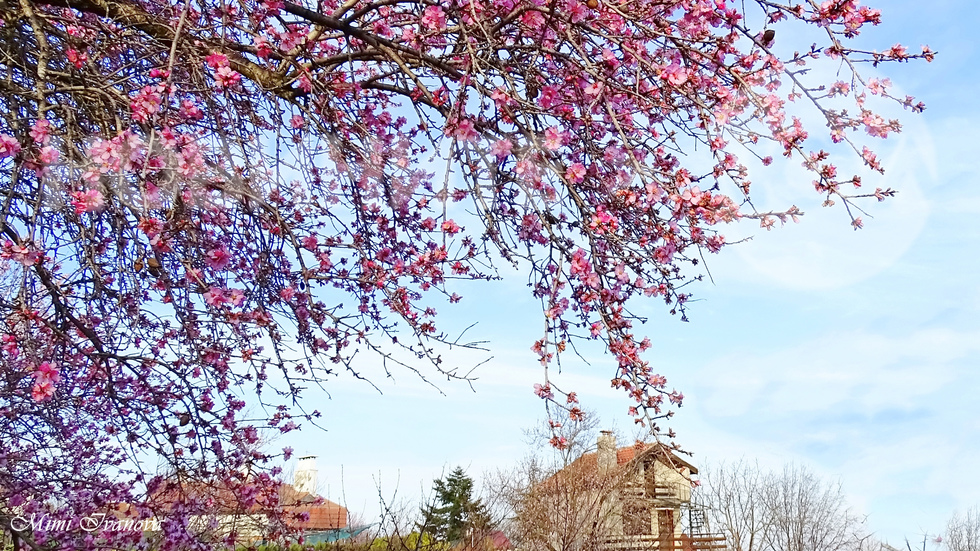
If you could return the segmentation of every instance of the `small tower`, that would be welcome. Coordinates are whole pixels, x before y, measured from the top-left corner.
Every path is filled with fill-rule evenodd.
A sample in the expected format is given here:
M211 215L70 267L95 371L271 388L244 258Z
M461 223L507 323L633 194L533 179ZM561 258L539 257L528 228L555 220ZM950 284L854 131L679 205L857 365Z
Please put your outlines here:
M600 475L610 474L617 465L617 460L616 439L612 431L602 430L597 440L597 454L598 470Z
M293 486L297 491L306 492L315 495L317 494L317 487L318 481L317 477L316 456L311 455L299 457L294 477Z

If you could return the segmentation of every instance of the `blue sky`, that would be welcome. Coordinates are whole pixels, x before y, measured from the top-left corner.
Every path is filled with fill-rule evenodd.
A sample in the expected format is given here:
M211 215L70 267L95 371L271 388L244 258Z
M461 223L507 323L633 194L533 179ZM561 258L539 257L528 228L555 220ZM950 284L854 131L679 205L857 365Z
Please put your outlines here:
M882 68L900 90L927 102L924 115L903 115L904 132L878 149L889 170L884 181L866 185L899 188L897 198L872 207L864 230L853 232L842 209L821 209L806 175L790 167L758 172L754 178L761 204L777 207L795 203L807 213L801 223L765 232L750 221L725 229L730 239L753 237L708 260L714 282L700 285L686 324L667 314L656 300L639 308L651 317L644 331L655 343L650 358L687 399L671 423L695 464L746 457L776 468L788 462L803 463L829 480L841 480L855 511L868 515L869 528L894 544L940 531L951 514L980 503L980 369L980 187L976 186L980 117L975 98L980 85L977 31L980 26L980 5L966 0L882 0L867 3L883 11L884 25L866 32L866 38L882 49L900 41L913 49L925 43L940 53L935 62ZM378 486L386 497L416 503L442 472L460 464L474 474L511 466L530 451L521 432L545 415L532 387L542 376L530 347L543 322L522 278L511 274L502 281L473 287L456 310L445 310L443 323L480 321L470 334L489 341L493 358L476 371L475 393L465 384L435 380L442 394L406 372L394 371L394 380L375 369L373 380L383 395L364 383L341 377L326 385L330 395L309 393L306 404L323 412L326 431L307 430L276 442L319 457L320 483L324 495L370 517L378 510ZM628 433L627 399L608 387L613 365L596 350L585 352L593 365L569 362L558 381L580 393L586 406L598 411L605 426L616 426ZM488 355L461 353L448 359L473 366Z

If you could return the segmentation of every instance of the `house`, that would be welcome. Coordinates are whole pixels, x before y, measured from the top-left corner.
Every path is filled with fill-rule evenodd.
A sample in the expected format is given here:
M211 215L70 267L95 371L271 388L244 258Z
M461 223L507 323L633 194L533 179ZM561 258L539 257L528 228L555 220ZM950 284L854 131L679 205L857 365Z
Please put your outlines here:
M603 431L597 439L597 452L586 453L530 490L519 507L522 547L529 551L544 549L555 551L639 551L643 550L672 551L692 551L724 549L723 537L708 534L704 512L691 504L692 480L698 469L668 447L658 443L638 443L619 448L611 431Z
M241 541L260 541L272 533L302 531L305 538L311 542L343 539L342 535L348 533L348 512L345 507L316 495L317 475L314 455L300 458L292 484L283 483L271 492L260 495L251 494L248 489L250 477L243 476L242 480L235 482L237 489L225 483L216 485L198 481L181 483L174 480L168 481L155 493L152 500L164 515L169 511L182 510L191 514L191 529L200 533L209 532L215 539L234 532Z
M645 444L638 442L632 446L617 448L615 438L611 432L603 431L598 438L595 458L600 476L614 476L618 477L617 498L612 506L618 521L610 522L604 549L672 549L678 547L684 535L682 528L682 513L686 512L691 500L692 476L698 472L695 467L662 444Z

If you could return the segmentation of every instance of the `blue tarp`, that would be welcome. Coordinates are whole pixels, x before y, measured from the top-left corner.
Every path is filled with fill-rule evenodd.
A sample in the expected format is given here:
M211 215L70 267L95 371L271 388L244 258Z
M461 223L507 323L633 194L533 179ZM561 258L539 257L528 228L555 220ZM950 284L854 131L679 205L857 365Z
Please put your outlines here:
M341 529L313 532L307 532L303 535L305 544L333 543L353 538L371 527L373 525L367 525L358 527L346 527Z

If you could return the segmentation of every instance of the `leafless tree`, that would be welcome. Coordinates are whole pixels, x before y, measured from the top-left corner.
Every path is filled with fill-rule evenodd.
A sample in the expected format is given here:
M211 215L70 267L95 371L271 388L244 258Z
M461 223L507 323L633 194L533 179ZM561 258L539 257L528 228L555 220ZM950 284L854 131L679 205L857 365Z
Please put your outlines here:
M850 511L841 483L826 482L805 467L790 465L779 471L764 471L756 464L742 460L729 465L722 465L702 470L702 496L710 510L714 529L723 533L728 540L729 548L734 551L874 551L885 548L867 532L862 518Z
M697 494L709 505L711 525L717 531L724 534L732 551L759 551L762 547L762 534L766 521L765 506L762 495L764 475L757 464L741 459L736 462L703 468L700 473L702 487Z
M594 465L587 465L583 462L574 462L560 469L545 463L540 458L528 457L513 471L498 474L497 491L512 513L510 521L507 525L508 531L520 548L527 551L573 551L598 549L609 531L613 522L617 520L614 502L621 477L614 474L600 474Z
M859 548L864 537L861 533L862 521L850 512L840 483L826 483L804 467L792 465L784 468L781 474L771 474L767 477L763 499L768 519L763 535L765 546L773 550L790 551L841 551Z
M969 509L964 515L957 514L952 517L947 524L945 537L946 545L950 551L980 551L980 506Z

